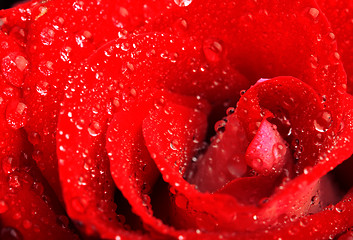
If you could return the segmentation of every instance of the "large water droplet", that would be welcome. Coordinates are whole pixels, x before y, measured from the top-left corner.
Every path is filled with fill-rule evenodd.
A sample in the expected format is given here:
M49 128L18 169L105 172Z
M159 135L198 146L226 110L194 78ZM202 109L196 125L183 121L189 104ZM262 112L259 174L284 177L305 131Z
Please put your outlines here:
M0 239L13 240L23 240L23 237L21 233L16 229L12 227L3 227L1 230L0 235Z
M310 16L314 19L316 19L318 17L319 13L320 13L318 9L314 8L310 8L308 13L309 13Z
M221 60L223 52L224 52L223 46L220 42L220 41L213 39L208 39L204 41L203 46L203 51L206 58L209 62L217 62Z
M87 200L84 198L78 197L76 197L72 199L71 204L72 208L79 213L84 213L86 210L86 208L88 204Z
M53 74L54 70L53 66L53 62L49 61L43 61L39 64L38 68L40 72L46 76L51 76L49 75Z
M89 134L94 137L99 135L101 132L102 128L100 124L98 123L100 122L94 121L89 125L88 130Z
M49 46L52 45L52 44L54 40L55 34L54 30L48 27L44 28L40 34L42 44L45 45Z
M185 7L191 4L192 2L192 0L174 0L175 4L176 4L180 7Z
M272 149L272 153L275 159L279 159L283 157L285 155L286 151L286 149L284 145L280 143L277 143L273 145Z
M37 83L36 86L36 91L42 96L46 96L48 93L50 87L48 82L44 81L41 81Z
M6 111L6 119L8 124L14 129L18 129L24 126L27 120L26 117L27 110L27 106L23 103L18 101L12 101L12 102L8 104Z
M321 132L325 132L331 127L332 121L332 117L330 112L326 111L321 111L318 115L316 119L314 121L314 126L317 131Z
M0 214L1 214L5 213L8 209L8 207L5 201L4 200L0 200Z
M64 46L60 52L60 58L65 62L71 61L70 60L70 54L72 50L72 48L68 46L65 47Z
M9 178L8 183L11 188L17 188L21 187L21 183L19 179L19 176L14 174L10 175Z
M28 229L32 227L32 222L30 220L26 219L25 219L22 224L25 229Z
M20 54L22 53L13 52L15 53L11 53L2 59L1 66L2 73L6 80L11 84L18 87L22 85L23 81L23 72L26 68L28 66L28 62L25 57Z
M224 120L220 120L216 122L214 128L215 131L218 132L224 132L226 125L227 122Z

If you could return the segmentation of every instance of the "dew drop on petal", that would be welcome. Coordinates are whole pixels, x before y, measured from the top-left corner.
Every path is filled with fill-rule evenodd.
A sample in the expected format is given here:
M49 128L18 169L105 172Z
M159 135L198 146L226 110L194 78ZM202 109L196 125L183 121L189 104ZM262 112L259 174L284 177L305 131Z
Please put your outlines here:
M223 46L220 42L220 41L213 39L206 39L203 44L203 51L206 58L209 62L219 62L222 58L223 53L224 51Z
M38 93L42 96L46 96L48 94L49 88L50 87L48 82L44 81L41 81L36 84L36 89L37 93Z
M13 175L15 174L9 176L9 178L8 183L11 188L20 188L21 186L20 179L19 181L19 176L17 175Z
M174 0L175 4L176 4L180 7L185 7L191 4L192 2L192 0Z
M222 120L220 120L216 122L214 128L215 131L218 132L223 132L225 129L226 125L226 121Z
M32 222L30 220L26 219L25 219L22 224L25 229L28 229L32 227Z
M88 203L86 199L82 197L76 197L71 200L71 205L73 209L79 213L84 213L86 211L86 207Z
M52 45L52 44L54 40L55 34L54 30L48 27L44 28L40 34L42 44L45 45L49 46Z
M326 111L321 111L318 115L316 119L314 119L314 126L317 131L321 132L325 132L331 127L332 121L332 117L330 112Z
M89 134L93 137L98 136L101 132L102 128L100 124L98 123L100 122L94 121L89 125L88 130Z
M21 233L16 229L12 227L2 227L0 233L0 239L4 239L19 240L23 240L23 237Z
M1 66L2 73L8 83L18 87L22 85L23 81L23 72L26 68L28 64L28 62L25 57L20 54L21 53L13 52L8 55L2 59Z
M273 145L272 149L272 153L275 159L279 159L283 157L285 155L286 151L286 149L284 145L280 143L277 143Z
M39 64L38 68L41 73L46 76L51 76L49 75L53 74L54 70L53 66L53 62L49 61L43 61Z
M5 213L8 209L8 207L5 201L4 200L0 200L0 214L1 214Z
M9 103L6 110L6 119L8 124L14 129L18 129L22 127L26 124L27 119L26 118L27 110L27 106L23 103L18 101L14 101L10 103Z
M319 14L319 10L315 8L310 8L309 10L309 14L312 18L316 19L317 18Z

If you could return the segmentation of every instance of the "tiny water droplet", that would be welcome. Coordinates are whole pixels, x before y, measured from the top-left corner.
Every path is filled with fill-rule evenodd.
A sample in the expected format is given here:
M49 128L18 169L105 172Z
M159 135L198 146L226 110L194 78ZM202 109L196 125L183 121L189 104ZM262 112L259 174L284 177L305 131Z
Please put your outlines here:
M303 169L303 173L306 175L308 174L312 171L312 167L306 167Z

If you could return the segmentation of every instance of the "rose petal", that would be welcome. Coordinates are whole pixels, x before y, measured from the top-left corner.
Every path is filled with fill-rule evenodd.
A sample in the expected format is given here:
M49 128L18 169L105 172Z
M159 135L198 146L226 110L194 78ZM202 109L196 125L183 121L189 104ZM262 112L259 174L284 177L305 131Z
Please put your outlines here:
M255 171L261 175L275 175L283 172L286 165L287 171L291 172L293 168L293 161L290 150L286 141L282 138L277 130L276 125L270 123L264 118L260 125L258 130L254 138L249 145L246 151L246 160L249 166L253 168Z
M191 183L196 185L201 192L214 192L228 182L238 177L242 177L247 171L247 166L245 160L245 152L249 143L246 137L245 131L235 114L228 116L224 132L219 132L208 148L206 153L198 159L193 168L188 173L187 180Z
M177 236L182 233L164 224L161 220L157 219L153 216L149 193L151 190L158 175L156 171L158 171L149 155L142 134L142 121L149 115L151 111L158 111L155 109L159 109L164 112L164 106L171 103L177 103L192 107L192 109L198 107L199 109L207 112L207 104L203 103L193 97L186 97L159 90L152 90L141 96L133 106L128 106L122 110L117 112L110 124L107 134L107 144L106 146L111 163L111 168L112 176L116 184L132 206L134 212L140 216L144 222L157 230L161 233ZM186 162L181 161L177 164L183 173Z

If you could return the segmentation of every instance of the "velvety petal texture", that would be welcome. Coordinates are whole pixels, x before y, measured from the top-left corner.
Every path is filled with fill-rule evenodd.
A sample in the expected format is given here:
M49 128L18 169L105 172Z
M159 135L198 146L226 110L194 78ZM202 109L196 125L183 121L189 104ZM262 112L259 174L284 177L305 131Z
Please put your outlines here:
M353 149L353 86L352 31L353 3L341 0L299 0L287 1L265 0L48 0L31 0L0 12L0 239L257 239L351 239L353 223L352 187Z

